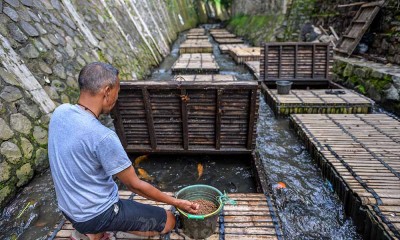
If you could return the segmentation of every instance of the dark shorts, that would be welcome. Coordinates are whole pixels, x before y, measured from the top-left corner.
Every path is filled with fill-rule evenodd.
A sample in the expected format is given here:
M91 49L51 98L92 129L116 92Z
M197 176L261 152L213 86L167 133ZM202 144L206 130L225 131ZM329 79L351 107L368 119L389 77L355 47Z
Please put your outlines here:
M93 234L108 231L121 231L125 232L130 231L150 231L163 232L167 218L166 211L162 208L136 202L137 201L121 199L104 212L91 220L84 222L76 222L71 219L65 214L64 215L73 225L76 230L83 234Z

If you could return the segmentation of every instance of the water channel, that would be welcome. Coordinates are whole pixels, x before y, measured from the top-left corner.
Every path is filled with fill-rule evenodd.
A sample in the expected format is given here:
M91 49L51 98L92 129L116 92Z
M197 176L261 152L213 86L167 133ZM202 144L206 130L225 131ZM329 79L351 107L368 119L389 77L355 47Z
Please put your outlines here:
M278 182L284 182L287 188L283 191L274 189L279 216L282 220L283 230L287 239L362 239L357 233L351 219L345 216L343 206L328 182L324 180L317 166L289 126L287 119L275 119L271 110L261 96L259 114L257 148L271 184L275 186ZM251 175L251 170L245 159L239 157L227 156L215 158L211 156L192 157L188 156L171 156L165 157L149 156L148 160L142 162L141 166L153 177L150 181L164 191L174 191L186 185L198 183L210 184L228 192L254 192L254 182ZM49 170L29 183L2 212L0 222L0 239L47 239L48 234L61 219L61 215L57 208L54 190ZM221 74L233 74L241 80L253 80L252 75L242 66L237 66L229 56L221 54L216 43L210 39L214 46L214 54L221 69ZM151 79L157 80L170 79L171 75L170 68L179 56L179 46L185 38L185 33L181 33L177 41L173 44L171 53L153 73ZM199 178L197 169L198 163L203 165L203 175ZM136 156L131 156L133 161Z

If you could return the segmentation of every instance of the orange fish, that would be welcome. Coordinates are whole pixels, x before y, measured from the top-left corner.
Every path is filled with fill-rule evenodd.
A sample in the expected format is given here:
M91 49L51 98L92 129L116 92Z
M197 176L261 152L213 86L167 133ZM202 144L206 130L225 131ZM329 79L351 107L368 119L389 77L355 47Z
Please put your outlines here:
M197 167L198 177L196 181L198 181L201 177L203 174L203 165L200 163L198 163Z
M148 158L148 154L144 155L142 155L138 157L134 160L134 166L137 167L138 167L141 162L147 160Z
M286 188L286 184L282 182L278 182L276 185L276 189L285 189Z
M155 179L149 175L144 169L140 168L137 169L137 170L139 174L138 175L139 178L142 179L146 180L147 181L152 181Z

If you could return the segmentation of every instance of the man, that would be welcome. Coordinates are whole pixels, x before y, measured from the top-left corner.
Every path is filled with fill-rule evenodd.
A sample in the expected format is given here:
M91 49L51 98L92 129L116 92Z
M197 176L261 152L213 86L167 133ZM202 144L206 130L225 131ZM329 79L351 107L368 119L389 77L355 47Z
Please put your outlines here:
M58 107L54 112L50 121L48 147L51 171L56 191L59 208L67 219L71 221L75 229L79 232L86 235L91 240L105 238L104 233L108 231L123 231L145 236L167 233L173 229L175 224L175 219L172 213L161 208L149 205L141 204L131 200L123 200L119 199L117 186L112 177L114 175L133 192L150 199L172 205L191 213L196 213L198 205L185 200L176 199L161 192L151 185L139 179L115 132L102 125L98 120L99 114L108 114L115 104L118 97L119 85L118 70L108 64L96 62L87 65L80 71L79 78L80 96L76 105L64 104Z

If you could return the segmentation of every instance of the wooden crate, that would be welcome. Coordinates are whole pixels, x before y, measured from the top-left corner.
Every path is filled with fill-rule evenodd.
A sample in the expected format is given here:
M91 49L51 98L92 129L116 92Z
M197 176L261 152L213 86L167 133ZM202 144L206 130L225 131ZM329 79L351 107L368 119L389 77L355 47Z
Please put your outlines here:
M268 86L275 86L275 81L284 80L293 81L293 85L312 85L325 84L330 81L333 64L333 51L331 45L328 43L311 43L289 42L283 43L266 43L261 50L261 57L260 80L264 82Z
M266 88L266 101L277 117L284 117L294 113L300 114L305 113L309 114L322 113L337 113L341 114L358 113L371 113L373 108L374 102L368 98L351 90L339 90L346 94L327 94L338 90L329 90L325 89L311 90L291 90L289 94L283 95L278 94L276 89L270 89Z
M219 44L240 44L245 42L242 39L238 38L214 38L215 41Z
M140 81L122 82L120 95L113 112L115 119L114 123L118 134L127 152L166 152L177 153L181 152L194 153L247 153L252 151L255 147L256 124L258 116L258 97L259 91L257 82L249 81L234 81L224 80L220 81L215 78L202 81L191 81L187 79L183 81Z
M344 204L346 214L351 216L359 232L363 235L364 239L400 239L400 125L400 121L384 114L310 114L306 115L292 114L290 118L290 125L305 143L306 146L322 170L323 175L332 183L333 187Z
M221 53L226 54L224 53L229 53L229 49L230 50L234 48L245 48L250 47L246 44L219 44L219 48L221 52Z
M240 64L244 64L245 61L260 61L261 55L260 53L261 49L262 48L254 47L249 47L245 48L233 48L229 50L229 53L236 63Z
M246 61L244 64L248 70L252 73L254 77L258 80L260 79L260 61Z
M196 53L192 54L182 54L174 64L171 69L173 74L217 74L219 71L219 67L213 55L208 53Z

